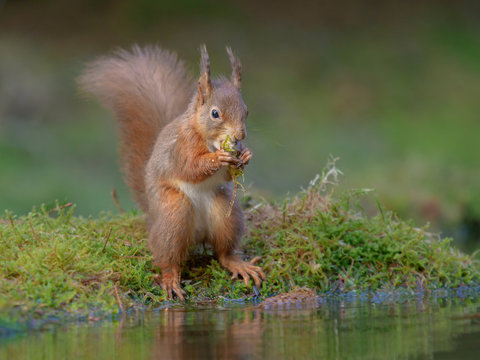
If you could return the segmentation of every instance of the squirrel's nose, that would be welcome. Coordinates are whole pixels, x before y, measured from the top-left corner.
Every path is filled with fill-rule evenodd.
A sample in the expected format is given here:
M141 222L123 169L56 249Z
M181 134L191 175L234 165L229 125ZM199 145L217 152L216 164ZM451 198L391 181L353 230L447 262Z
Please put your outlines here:
M235 136L232 140L233 144L235 145L239 144L237 143L239 142L245 138L245 136Z
M235 143L237 143L237 142L245 139L246 135L246 131L247 130L243 129L239 131L238 131L234 138Z

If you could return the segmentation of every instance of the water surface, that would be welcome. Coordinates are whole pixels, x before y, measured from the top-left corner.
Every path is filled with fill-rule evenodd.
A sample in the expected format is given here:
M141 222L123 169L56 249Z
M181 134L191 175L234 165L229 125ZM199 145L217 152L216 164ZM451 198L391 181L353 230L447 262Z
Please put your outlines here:
M393 303L368 300L326 300L313 308L267 309L248 305L209 306L201 308L169 308L156 311L134 313L117 321L96 321L88 323L58 325L43 331L37 331L0 340L0 359L210 359L216 358L233 359L400 359L407 358L480 359L480 299L418 299Z

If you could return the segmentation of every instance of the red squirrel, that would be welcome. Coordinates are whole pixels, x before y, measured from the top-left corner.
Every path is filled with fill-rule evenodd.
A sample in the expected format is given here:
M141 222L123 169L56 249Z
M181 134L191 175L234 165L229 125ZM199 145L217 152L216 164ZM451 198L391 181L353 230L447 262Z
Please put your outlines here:
M245 123L248 111L241 94L241 63L228 46L227 51L233 69L230 79L223 77L211 79L209 57L204 44L201 48L201 74L196 85L188 73L183 62L173 53L157 47L144 47L134 46L131 51L121 50L110 56L100 58L90 64L79 80L80 86L113 112L117 121L119 136L119 151L125 180L139 206L146 214L149 233L148 244L153 256L153 265L161 269L161 277L156 277L170 300L174 294L183 301L185 293L180 286L181 263L187 259L189 246L204 242L210 243L222 266L232 272L232 279L241 276L247 286L250 276L258 287L266 279L262 269L255 265L256 259L246 263L233 252L239 247L244 230L244 216L240 205L236 199L228 216L234 186L227 167L243 167L251 160L252 152L242 144L246 134ZM240 151L237 157L221 148L228 136L231 145Z

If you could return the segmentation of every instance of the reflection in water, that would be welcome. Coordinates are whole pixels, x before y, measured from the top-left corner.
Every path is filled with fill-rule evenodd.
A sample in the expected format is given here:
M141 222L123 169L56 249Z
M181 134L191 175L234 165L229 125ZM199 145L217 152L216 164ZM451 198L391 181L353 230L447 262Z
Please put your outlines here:
M231 359L244 359L260 352L264 330L264 324L260 310L214 311L187 311L168 309L165 313L160 324L153 329L154 339L152 355L152 359L188 359L197 358L210 359L214 358Z
M266 310L259 307L239 307L192 309L172 308L153 313L139 313L117 322L104 322L93 324L73 325L6 340L0 343L0 359L199 359L240 359L263 358L271 359L346 358L405 358L410 357L431 358L435 354L442 356L455 354L456 359L478 356L475 346L470 346L480 334L480 317L473 315L479 312L480 300L439 300L426 303L422 301L400 304L379 305L367 302L351 302L331 301L322 304L317 308L281 310Z

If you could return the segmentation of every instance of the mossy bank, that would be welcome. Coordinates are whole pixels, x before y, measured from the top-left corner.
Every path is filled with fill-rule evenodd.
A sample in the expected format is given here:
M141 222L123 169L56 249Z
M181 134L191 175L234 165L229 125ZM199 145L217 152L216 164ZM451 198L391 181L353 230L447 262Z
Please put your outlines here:
M282 203L270 204L249 200L246 211L249 222L249 228L243 242L243 256L247 259L260 255L267 280L259 290L263 298L299 286L307 286L320 294L331 291L394 289L400 287L429 289L472 284L480 279L480 267L473 257L465 255L450 246L450 239L443 239L396 217L378 206L377 215L368 216L357 201L368 191L356 191L335 195L328 185L338 173L333 165L304 191ZM96 312L111 314L136 306L150 307L165 304L165 293L153 282L154 271L145 241L147 234L142 215L137 213L117 214L104 214L96 218L74 217L74 205L58 205L54 209L42 207L20 217L6 211L0 220L0 321L11 319L12 315L44 317L54 313L73 314L85 314ZM231 280L228 272L219 266L208 248L199 247L193 250L182 274L183 284L189 302L247 297L254 293L250 285L247 289L243 282Z

